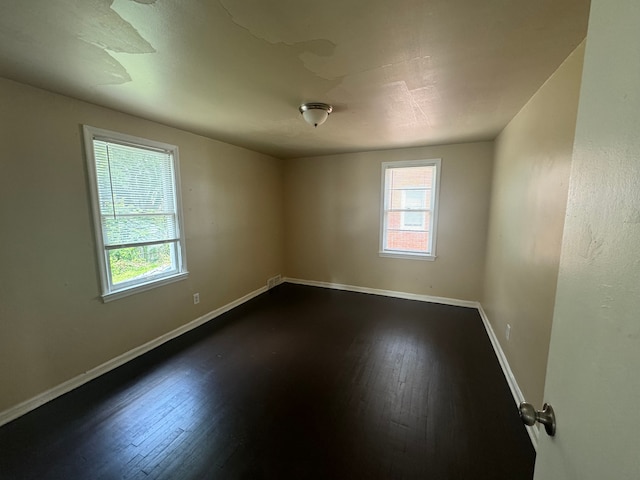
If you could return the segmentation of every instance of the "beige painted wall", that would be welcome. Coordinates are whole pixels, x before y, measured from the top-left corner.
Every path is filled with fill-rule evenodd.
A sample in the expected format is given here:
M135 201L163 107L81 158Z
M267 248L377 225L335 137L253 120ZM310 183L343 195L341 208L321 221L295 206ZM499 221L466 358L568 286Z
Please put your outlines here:
M542 400L563 230L584 48L581 44L508 125L497 138L489 231L484 295L482 304L526 399L536 405L542 405ZM506 341L506 325L511 324L510 340Z
M30 398L265 285L268 277L283 272L282 161L257 153L6 80L0 79L0 196L0 392L0 412ZM100 289L94 245L81 132L82 123L179 145L189 279L105 304L99 298ZM202 303L193 306L192 295L199 291Z
M287 276L300 279L335 283L468 300L479 300L481 295L493 152L493 141L445 146L370 152L288 160L285 166L286 229L285 272ZM385 161L415 160L442 158L439 217L437 233L437 258L434 262L379 257L381 186L381 163Z

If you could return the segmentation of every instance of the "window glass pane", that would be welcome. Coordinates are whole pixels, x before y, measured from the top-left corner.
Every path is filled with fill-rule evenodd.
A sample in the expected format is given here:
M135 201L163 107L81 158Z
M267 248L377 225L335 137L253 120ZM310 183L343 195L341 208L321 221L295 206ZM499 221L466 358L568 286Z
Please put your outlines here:
M387 230L396 230L401 229L403 212L397 211L387 212Z
M436 168L438 161L426 161L421 165L418 161L411 165L400 165L396 167L393 163L387 164L384 171L384 206L382 244L382 249L394 253L400 253L404 252L415 253L432 254L431 221L434 195Z
M433 174L435 167L431 165L426 166L406 167L391 168L392 174L392 188L396 189L419 188L432 188Z
M403 219L403 226L408 227L424 227L424 212L404 212Z
M390 202L388 208L390 209L394 209L394 210L403 208L403 191L401 190L391 190L390 193L390 198L391 196Z
M175 243L113 249L108 251L109 265L111 276L111 281L114 286L125 282L136 281L142 281L153 276L170 273L177 270L176 259L176 247Z
M412 190L403 190L404 198L404 208L409 209L421 209L425 207L426 203L426 189L414 189Z
M387 249L389 250L417 252L429 251L428 232L414 231L402 231L396 230L387 232Z

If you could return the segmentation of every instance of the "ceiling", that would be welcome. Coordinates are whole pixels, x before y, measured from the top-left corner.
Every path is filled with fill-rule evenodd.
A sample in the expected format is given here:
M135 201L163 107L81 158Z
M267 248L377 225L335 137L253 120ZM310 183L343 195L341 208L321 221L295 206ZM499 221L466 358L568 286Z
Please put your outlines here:
M590 0L190 0L2 0L0 7L0 76L283 158L484 140L493 139L586 35ZM328 121L316 129L303 122L297 106L307 101L331 103L335 108Z

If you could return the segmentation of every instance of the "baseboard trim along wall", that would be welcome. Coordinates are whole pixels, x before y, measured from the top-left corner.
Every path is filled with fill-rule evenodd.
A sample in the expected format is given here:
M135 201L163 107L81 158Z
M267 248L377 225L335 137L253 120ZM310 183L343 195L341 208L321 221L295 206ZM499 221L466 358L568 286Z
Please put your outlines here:
M262 287L238 299L208 313L178 328L125 353L38 395L0 413L0 426L1 426L78 387L142 355L167 342L214 319L219 316L267 291L267 287ZM363 293L463 307L474 308L478 310L487 333L517 406L524 401L524 397L520 389L502 348L480 303L475 301L471 301L379 289L349 285L290 278L284 278L278 283L288 283ZM537 450L539 430L535 427L526 427L533 446Z
M267 287L265 286L206 314L178 328L133 349L46 391L0 413L0 426L5 424L27 413L52 400L67 393L100 376L132 360L173 339L210 321L236 307L267 291Z
M310 286L322 287L326 288L378 295L413 300L457 306L477 308L478 302L425 295L378 289L350 285L306 280L285 277L281 282Z
M473 308L477 309L479 313L486 331L517 406L524 401L524 397L507 360L506 356L490 323L487 316L479 302L416 294L348 285L314 281L291 278L285 278L281 281L295 284L320 287L386 296L397 298ZM526 427L533 446L537 451L539 432L537 425L532 427Z
M479 302L478 301L477 307L488 335L510 389L517 406L521 403L525 401L524 396L519 386L507 360L506 356L490 323L487 316ZM525 426L535 450L537 450L539 434L538 424L532 426Z

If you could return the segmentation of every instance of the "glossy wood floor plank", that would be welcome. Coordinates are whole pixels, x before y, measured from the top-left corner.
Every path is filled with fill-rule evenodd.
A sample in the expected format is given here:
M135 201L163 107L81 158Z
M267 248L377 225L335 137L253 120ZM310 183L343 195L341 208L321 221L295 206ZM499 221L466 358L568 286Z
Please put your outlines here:
M477 311L464 308L285 284L185 335L0 428L0 478L5 479L246 479L531 479L535 455Z

